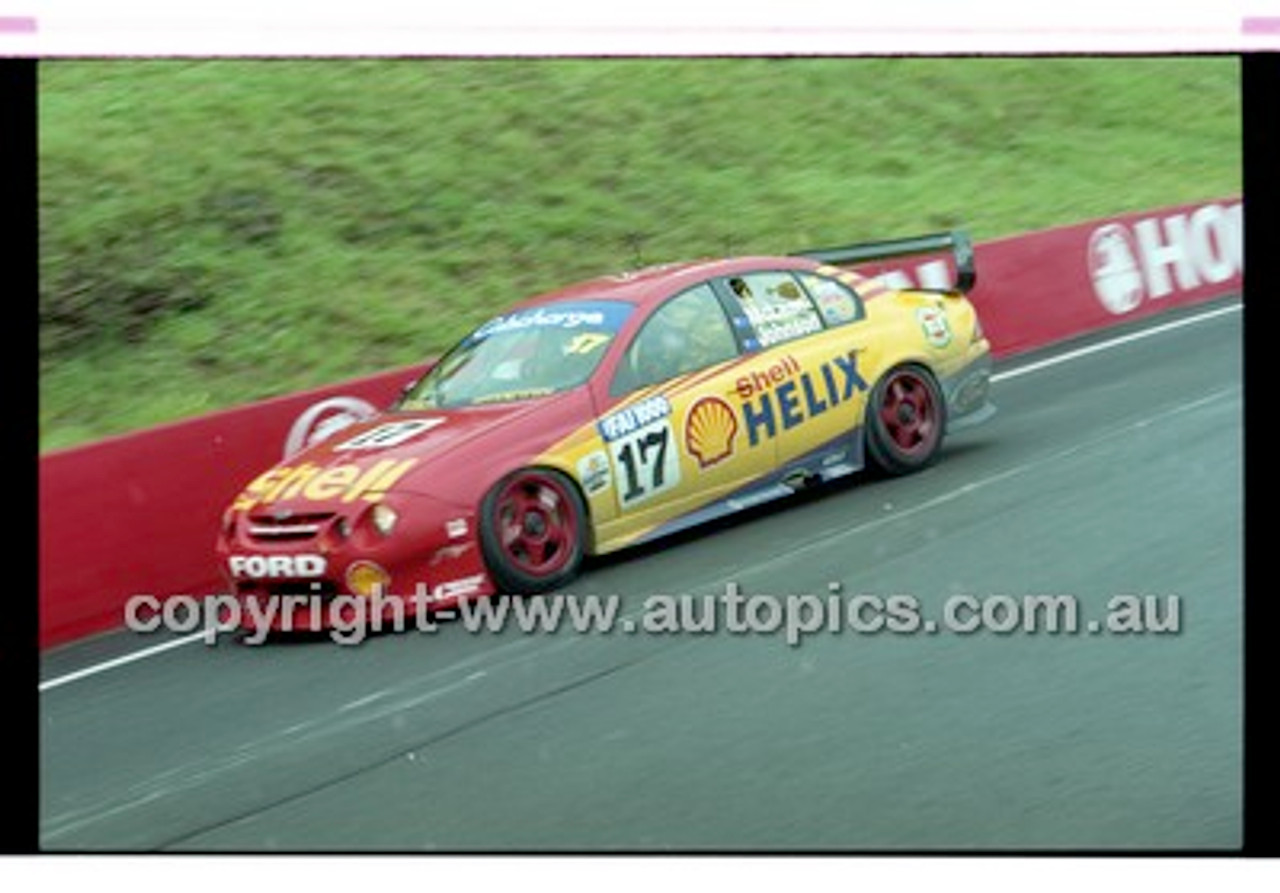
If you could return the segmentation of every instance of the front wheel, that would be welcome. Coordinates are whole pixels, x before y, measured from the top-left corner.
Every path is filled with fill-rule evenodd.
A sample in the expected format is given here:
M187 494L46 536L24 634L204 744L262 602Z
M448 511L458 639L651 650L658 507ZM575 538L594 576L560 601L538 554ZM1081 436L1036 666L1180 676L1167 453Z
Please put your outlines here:
M945 402L940 388L932 374L923 366L908 364L893 368L879 380L872 392L866 414L866 440L868 455L875 466L883 472L894 475L906 474L924 467L934 460L941 445L945 428Z
M481 546L486 563L500 591L509 594L530 594L548 591L566 582L576 574L582 560L587 515L584 502L575 485L565 475L550 469L522 469L503 479L486 496L481 507L480 530Z

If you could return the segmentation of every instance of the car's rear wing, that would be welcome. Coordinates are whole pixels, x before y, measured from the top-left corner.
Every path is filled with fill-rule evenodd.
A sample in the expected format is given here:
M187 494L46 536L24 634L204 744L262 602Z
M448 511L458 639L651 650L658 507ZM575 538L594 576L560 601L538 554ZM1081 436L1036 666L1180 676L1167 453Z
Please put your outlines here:
M972 243L965 231L951 231L904 238L856 244L842 247L794 252L795 256L804 256L824 263L835 264L853 264L951 250L957 271L954 291L967 294L976 284L976 273Z

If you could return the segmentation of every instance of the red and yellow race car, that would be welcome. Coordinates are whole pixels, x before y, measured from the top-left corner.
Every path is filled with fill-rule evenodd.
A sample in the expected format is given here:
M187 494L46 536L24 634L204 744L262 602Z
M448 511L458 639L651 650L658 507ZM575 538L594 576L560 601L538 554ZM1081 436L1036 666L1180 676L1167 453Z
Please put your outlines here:
M585 556L619 550L873 465L891 474L911 473L935 459L947 431L982 420L994 411L989 401L990 352L974 307L964 296L974 283L973 252L963 233L947 233L794 255L734 258L657 266L578 284L519 304L467 335L386 411L330 435L250 481L226 511L217 546L220 563L234 592L244 599L303 594L429 598L436 607L495 593L538 593L561 586L574 576ZM954 252L957 278L951 290L894 290L848 269L849 264L944 249Z

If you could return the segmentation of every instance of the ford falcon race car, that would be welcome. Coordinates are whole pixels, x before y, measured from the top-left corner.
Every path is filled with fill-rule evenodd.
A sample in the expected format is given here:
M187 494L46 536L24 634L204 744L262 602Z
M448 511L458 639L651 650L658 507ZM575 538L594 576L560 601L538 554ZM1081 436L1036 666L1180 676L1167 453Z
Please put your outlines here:
M892 475L913 472L936 459L946 432L989 417L990 350L967 294L974 282L972 249L961 232L782 256L758 256L662 265L578 284L519 304L469 333L385 411L329 435L250 481L224 514L216 551L229 584L241 599L267 599L287 594L429 599L434 608L493 593L544 593L573 579L585 556L612 552L872 466ZM951 249L957 272L954 288L894 290L841 264Z

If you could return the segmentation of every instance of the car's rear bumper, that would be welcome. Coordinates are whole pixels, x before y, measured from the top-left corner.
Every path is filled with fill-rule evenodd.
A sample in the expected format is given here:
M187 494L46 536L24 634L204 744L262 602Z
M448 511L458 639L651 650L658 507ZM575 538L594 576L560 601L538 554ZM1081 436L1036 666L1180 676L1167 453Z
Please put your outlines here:
M989 352L984 352L956 372L941 382L947 406L947 431L952 432L975 426L988 420L995 414L996 408L990 399L990 384L992 369L992 360Z

